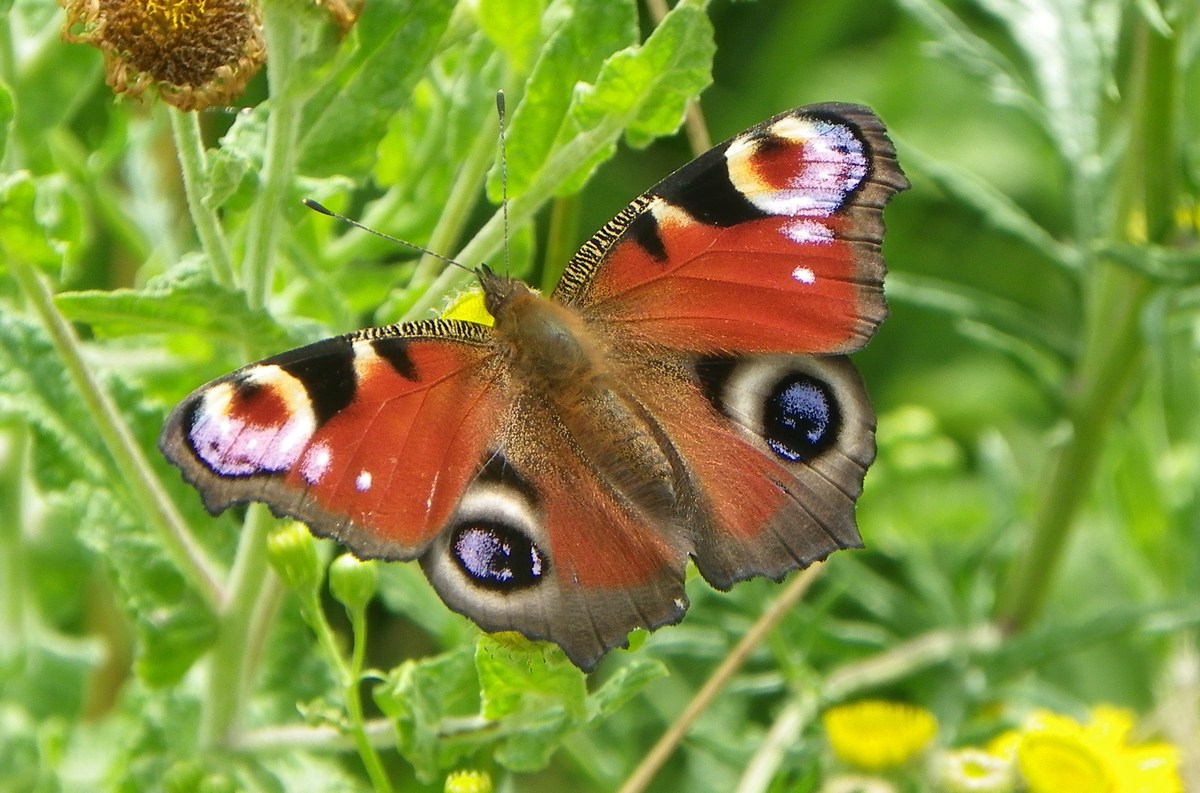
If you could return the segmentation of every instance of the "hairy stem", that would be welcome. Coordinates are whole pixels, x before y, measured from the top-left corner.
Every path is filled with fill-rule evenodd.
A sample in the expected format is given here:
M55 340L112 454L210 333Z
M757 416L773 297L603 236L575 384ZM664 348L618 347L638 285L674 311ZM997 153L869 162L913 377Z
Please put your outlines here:
M299 57L303 33L297 10L279 2L264 3L264 31L268 50L271 54L268 78L270 93L270 111L267 123L266 148L262 176L262 188L252 209L248 227L242 274L248 302L252 308L264 307L269 293L281 211L295 168L302 104L292 77L293 66Z
M229 248L216 212L204 205L203 188L208 179L205 154L197 114L169 107L168 112L171 122L175 146L180 165L188 208L214 279L218 284L232 287L236 281Z
M177 568L211 608L218 609L224 600L220 570L195 539L110 396L86 365L79 340L72 327L55 306L50 288L29 263L18 257L8 259L9 268L48 334L68 374L105 445L115 469L113 480L128 483L129 494L155 529Z

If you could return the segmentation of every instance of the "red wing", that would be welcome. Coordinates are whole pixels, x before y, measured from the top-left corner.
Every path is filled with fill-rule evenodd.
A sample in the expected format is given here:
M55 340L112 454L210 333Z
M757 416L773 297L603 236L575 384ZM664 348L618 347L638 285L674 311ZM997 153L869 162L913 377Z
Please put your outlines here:
M335 537L363 556L398 559L418 556L446 523L497 431L496 416L506 408L506 394L496 386L489 329L466 323L433 321L397 326L398 332L369 331L324 341L254 364L198 389L172 412L159 439L162 451L202 493L206 505L213 513L249 499L267 503L275 513L301 519L321 535Z
M764 122L700 156L637 199L574 256L554 294L559 300L577 306L589 320L611 328L611 332L689 351L844 353L861 348L887 312L883 297L882 208L892 194L907 187L881 123L868 109L849 105L831 104L797 109Z

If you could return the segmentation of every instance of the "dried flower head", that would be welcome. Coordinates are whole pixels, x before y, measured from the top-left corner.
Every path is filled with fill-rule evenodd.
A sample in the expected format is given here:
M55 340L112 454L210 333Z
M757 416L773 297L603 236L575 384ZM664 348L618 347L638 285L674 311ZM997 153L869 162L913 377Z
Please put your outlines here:
M117 92L137 96L153 85L163 100L186 111L228 103L241 92L266 59L260 10L251 0L60 0L67 13L62 35L67 41L89 43L104 53L107 83Z

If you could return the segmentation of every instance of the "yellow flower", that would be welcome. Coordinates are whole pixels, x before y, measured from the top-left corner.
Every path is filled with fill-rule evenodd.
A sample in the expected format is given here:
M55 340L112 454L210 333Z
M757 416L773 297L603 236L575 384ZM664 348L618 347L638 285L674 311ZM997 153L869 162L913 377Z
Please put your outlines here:
M1067 790L1076 793L1111 793L1113 784L1113 777L1106 758L1091 745L1080 731L1041 730L1026 734L1018 748L1018 765L1031 793L1062 793Z
M1086 793L1182 793L1178 753L1172 745L1160 743L1130 745L1129 740L1135 718L1130 712L1108 706L1095 707L1086 726L1066 716L1043 711L1035 713L1021 733L1015 754L1018 767L1031 793L1059 793L1063 791Z
M446 779L444 789L445 793L492 793L493 787L490 776L486 771L466 770L451 772Z
M187 111L227 103L240 94L266 58L259 7L250 0L59 0L67 12L62 34L67 41L87 43L99 48L104 56L107 83L117 92L137 96L153 85L163 100Z
M901 766L923 752L936 735L937 723L932 713L921 708L901 703L876 700L866 700L829 709L824 715L823 723L834 753L845 762L857 767L873 771Z

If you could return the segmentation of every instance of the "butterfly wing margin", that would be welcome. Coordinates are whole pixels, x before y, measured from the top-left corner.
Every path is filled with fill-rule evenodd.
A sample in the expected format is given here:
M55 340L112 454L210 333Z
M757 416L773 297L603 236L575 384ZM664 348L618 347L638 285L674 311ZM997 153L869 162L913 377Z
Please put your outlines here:
M463 322L432 320L363 331L313 344L255 363L197 389L171 412L158 441L162 452L201 493L206 506L214 515L239 502L264 501L276 515L300 519L320 535L333 537L366 558L411 559L422 553L450 516L496 430L495 419L511 396L499 385L489 327Z
M886 314L882 288L884 268L880 247L883 232L882 209L892 194L908 187L882 123L867 107L832 103L795 109L763 122L701 155L635 200L582 247L569 263L554 296L580 308L596 325L609 327L613 338L642 338L679 349L698 351L797 352L840 355L862 347Z

